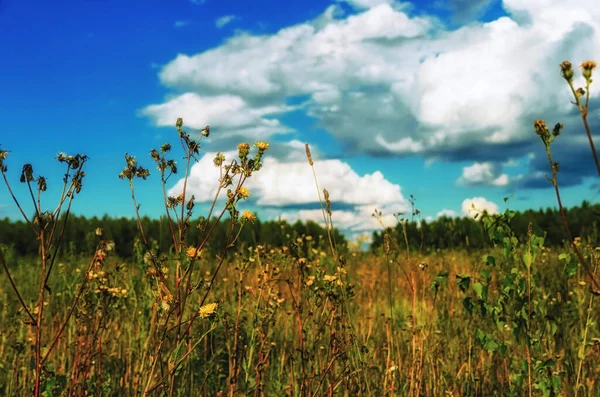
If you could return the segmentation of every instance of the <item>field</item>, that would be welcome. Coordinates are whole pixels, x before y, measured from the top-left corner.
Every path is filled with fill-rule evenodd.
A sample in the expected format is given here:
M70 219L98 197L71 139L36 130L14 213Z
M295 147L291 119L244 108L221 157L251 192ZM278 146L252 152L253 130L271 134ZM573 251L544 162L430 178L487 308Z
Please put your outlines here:
M258 222L253 212L238 209L251 194L243 183L261 168L269 143L240 143L236 159L227 159L219 152L213 164L221 170L218 191L223 193L223 201L216 198L208 214L195 214L195 200L186 194L186 183L177 197L167 194L167 179L178 170L169 144L150 150L163 186L167 247L154 238L148 223L140 214L135 189L150 174L133 156L125 155L125 167L118 177L130 186L137 228L135 242L124 248L126 229L106 235L102 225L66 238L73 199L83 189L85 156L60 154L57 160L65 165L64 188L55 210L44 210L39 198L46 189L46 178L35 174L31 164L23 165L19 181L28 186L31 197L18 198L11 192L8 151L0 150L0 172L25 221L13 228L27 231L37 255L19 255L19 248L5 237L0 244L0 394L9 396L600 396L600 334L596 325L600 291L595 271L600 260L596 222L589 216L580 219L577 234L566 218L577 213L563 208L557 180L558 164L552 160L550 145L558 137L563 125L558 124L551 131L542 120L535 121L534 130L545 146L559 209L556 215L565 237L559 244L545 245L549 230L539 230L532 220L517 234L514 224L523 221L513 210L491 216L483 211L470 221L469 233L486 238L479 248L467 238L465 246L441 248L425 244L427 223L420 221L417 209L405 218L399 216L397 227L383 228L378 235L380 244L365 252L360 244L346 244L336 230L327 189L320 190L315 172L315 186L323 210L323 226L306 233L281 224L280 232L269 240L253 242L242 236ZM209 127L193 138L184 130L181 118L176 125L185 161L180 165L186 176L200 150L199 139L210 134ZM445 220L446 228L458 228L465 220ZM21 206L29 198L34 208L32 217ZM83 245L73 244L75 236L85 234L86 253ZM570 64L561 64L563 76L569 82ZM583 63L590 84L592 63ZM585 123L588 101L579 105ZM315 165L306 144L307 167ZM429 228L427 233L444 234L444 228ZM128 258L117 253L132 252Z

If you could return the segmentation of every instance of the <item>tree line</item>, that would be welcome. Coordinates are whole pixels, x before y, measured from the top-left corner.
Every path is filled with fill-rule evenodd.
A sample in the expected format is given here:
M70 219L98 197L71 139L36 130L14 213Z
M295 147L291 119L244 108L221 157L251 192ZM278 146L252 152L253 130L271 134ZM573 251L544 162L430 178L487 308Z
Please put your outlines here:
M431 222L421 221L409 221L405 223L406 234L410 248L418 251L421 247L445 249L451 248L474 249L488 248L491 244L481 222L467 217L454 217L443 216ZM567 237L558 209L548 208L536 210L516 211L511 226L517 237L523 239L527 237L529 224L531 223L533 232L539 235L546 233L545 246L562 246ZM568 224L573 237L580 237L583 242L591 244L595 246L600 244L598 229L598 221L600 217L600 204L591 205L588 201L583 201L581 205L565 210ZM399 222L395 227L387 230L400 247L405 247L406 243L402 223ZM383 246L384 238L384 231L375 231L372 235L371 250L377 250Z
M59 255L71 257L76 256L84 257L93 255L98 239L95 229L102 228L104 238L115 241L115 253L124 260L134 259L142 249L137 220L125 217L115 218L108 216L87 218L70 214L63 236ZM289 223L283 219L261 222L258 218L254 223L247 222L242 229L235 246L242 247L268 245L276 247L290 246L300 238L311 236L312 246L328 247L327 231L317 223L312 221ZM0 220L0 245L19 256L33 256L38 254L38 244L34 241L30 227L23 221L13 221L6 218ZM158 219L144 217L140 220L145 234L154 250L160 253L167 253L172 250L173 242L167 218L163 216ZM212 254L220 254L227 242L231 223L229 219L217 223L204 249ZM189 223L186 243L196 245L201 234L199 227L200 219ZM332 236L340 247L345 246L347 242L343 234L338 229L332 229ZM240 226L236 224L235 235ZM208 227L212 227L213 219Z

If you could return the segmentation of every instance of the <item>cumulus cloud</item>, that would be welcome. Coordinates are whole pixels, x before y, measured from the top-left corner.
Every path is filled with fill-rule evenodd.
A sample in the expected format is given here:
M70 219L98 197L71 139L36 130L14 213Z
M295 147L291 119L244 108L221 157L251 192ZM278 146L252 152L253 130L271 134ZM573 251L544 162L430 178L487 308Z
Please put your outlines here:
M402 194L400 186L389 182L380 171L359 176L347 163L337 159L319 161L315 165L320 189L328 189L332 201L333 217L336 227L353 232L376 229L379 225L376 219L371 216L375 208L382 210L385 214L383 221L386 226L392 226L395 221L393 213L408 211L410 206ZM318 205L319 199L312 172L304 155L304 145L300 148L296 141L285 145L288 151L297 154L290 154L286 162L273 157L265 157L262 169L247 180L245 185L251 193L251 199L257 205L268 210L278 208L280 217L292 221L298 219L322 222L322 213ZM187 194L194 195L197 202L212 202L218 187L219 169L212 164L216 153L207 153L192 167L187 184ZM169 191L169 195L178 195L184 186L182 179ZM228 151L225 158L234 159L238 153Z
M307 99L303 110L339 141L348 152L378 155L418 155L445 160L500 161L525 155L537 142L531 128L531 120L549 115L560 117L571 110L564 84L558 73L558 64L566 58L577 62L590 58L600 58L600 10L592 0L580 0L566 3L555 0L506 0L503 5L509 15L487 23L473 23L453 31L445 30L435 18L424 15L412 16L395 2L382 0L345 0L357 10L345 16L339 5L330 6L323 14L311 21L287 27L271 35L237 34L220 46L192 55L179 54L160 71L161 82L176 93L192 93L210 101L224 95L240 98L249 110L283 109L271 118L285 128L282 118L289 109L284 106L292 99L302 97ZM264 128L256 133L272 134L274 128Z
M509 183L509 178L507 174L501 173L501 167L497 164L486 162L481 163L477 162L470 166L464 167L462 175L457 181L457 185L470 186L507 186Z
M234 15L229 14L231 15L225 15L216 19L215 24L216 27L220 29L229 24L237 19L238 18Z
M465 199L462 203L462 215L472 217L474 218L477 214L482 214L485 210L489 215L498 214L498 206L494 203L489 201L483 197L473 197L475 198Z
M219 134L213 134L219 138L226 138L232 135L245 137L249 139L266 139L276 133L291 132L290 128L282 125L280 121L272 116L289 111L291 107L279 105L252 106L244 98L234 95L201 96L195 93L186 93L175 97L161 104L151 105L142 110L142 114L152 118L157 126L173 126L176 119L182 117L186 126L200 130L207 125L214 126L213 130Z

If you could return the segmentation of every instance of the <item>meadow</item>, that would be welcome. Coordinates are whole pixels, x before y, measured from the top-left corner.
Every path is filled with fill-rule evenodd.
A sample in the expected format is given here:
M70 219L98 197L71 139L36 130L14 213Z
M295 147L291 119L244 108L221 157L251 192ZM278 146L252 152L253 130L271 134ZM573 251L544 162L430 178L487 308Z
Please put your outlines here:
M57 160L65 165L64 187L56 209L44 210L40 198L46 189L47 179L35 173L32 164L23 165L18 182L28 185L30 197L13 197L39 254L20 257L9 241L0 240L0 260L4 272L0 280L0 394L10 396L435 396L600 396L600 334L597 324L599 286L596 277L600 256L597 237L570 230L558 183L559 164L552 158L551 145L561 134L562 124L549 128L543 120L536 120L531 131L539 136L549 158L549 173L565 237L561 244L546 245L547 234L530 223L524 232L515 232L516 212L508 210L500 214L477 213L477 224L488 244L483 248L439 247L422 244L427 238L418 226L419 212L398 217L398 226L380 230L380 246L368 251L340 239L331 210L336 200L320 187L315 171L315 193L322 205L323 225L318 234L282 230L279 243L248 243L239 236L257 220L255 214L237 209L252 194L243 183L260 169L270 146L266 142L241 143L233 160L218 153L213 162L222 172L216 185L225 198L222 206L216 198L208 214L195 214L194 198L186 194L186 184L179 196L168 196L168 177L177 172L186 176L200 151L199 141L210 134L209 126L198 136L188 135L180 118L175 125L182 153L167 144L150 151L150 158L139 160L127 154L120 179L131 187L132 209L138 228L133 260L118 256L119 236L107 238L101 226L87 231L93 250L89 256L64 248L73 198L85 187L85 155L58 154ZM161 249L151 237L140 214L135 187L151 174L141 163L153 161L163 186L164 207L170 247ZM587 87L574 89L571 63L561 63L561 75L571 88L598 164L587 122L592 61L581 64ZM10 152L0 149L0 170L11 196ZM21 208L26 199L36 208L32 217ZM307 144L307 168L315 165ZM384 215L375 210L375 220Z

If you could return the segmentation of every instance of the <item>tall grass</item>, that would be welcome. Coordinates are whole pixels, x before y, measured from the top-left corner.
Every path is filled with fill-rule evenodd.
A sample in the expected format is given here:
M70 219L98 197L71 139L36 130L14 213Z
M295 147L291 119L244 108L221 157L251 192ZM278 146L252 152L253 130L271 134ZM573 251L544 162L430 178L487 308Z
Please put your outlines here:
M557 178L559 168L549 147L563 128L559 123L551 132L540 119L533 125L547 152L556 195L569 240L559 251L544 246L544 236L532 232L520 240L510 228L515 213L509 210L496 216L480 213L482 225L495 248L474 253L460 250L439 250L409 241L406 225L410 221L397 214L403 234L397 236L385 228L383 250L372 253L340 246L333 236L335 198L318 184L318 164L306 145L307 161L312 169L325 227L322 238L291 233L283 246L256 245L244 248L236 243L244 225L255 220L255 214L237 209L252 193L244 185L248 178L260 171L268 143L239 144L236 159L227 159L219 152L213 162L220 172L213 203L201 219L199 238L190 244L188 236L191 220L199 217L187 183L190 168L197 160L202 138L211 134L208 126L197 137L186 133L181 118L175 123L183 157L183 186L175 197L168 194L169 179L180 171L169 143L149 152L161 179L164 207L173 249L161 254L146 236L139 211L136 184L150 176L150 171L127 153L120 178L128 182L140 236L136 261L126 264L113 254L116 242L105 241L101 228L95 231L98 246L89 261L58 254L73 198L81 191L86 155L57 156L67 169L57 209L44 211L41 198L46 188L46 177L35 176L32 165L24 165L19 180L26 185L36 215L29 220L19 198L14 195L8 175L8 151L0 151L0 169L7 188L29 226L40 253L37 258L15 258L7 244L0 244L0 260L5 276L0 279L0 394L12 396L141 396L239 396L385 396L598 395L600 391L600 334L595 320L597 287L596 270L600 260L600 247L589 246L568 230ZM582 64L587 89L574 89L570 64L561 64L562 74L574 93L595 158L595 150L586 118L593 63ZM232 220L220 253L211 256L204 250L218 222L226 217ZM411 195L412 221L420 214ZM382 213L375 210L374 217L381 220Z

